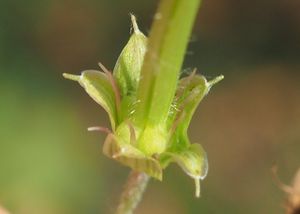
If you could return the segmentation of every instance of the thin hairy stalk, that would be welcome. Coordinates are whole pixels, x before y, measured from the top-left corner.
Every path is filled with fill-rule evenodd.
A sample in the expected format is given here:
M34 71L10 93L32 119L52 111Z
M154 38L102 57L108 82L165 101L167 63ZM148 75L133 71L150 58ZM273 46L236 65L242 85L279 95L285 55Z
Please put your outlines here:
M149 176L144 173L141 173L136 171L132 171L129 176L123 192L121 196L120 202L116 212L114 213L117 214L132 214L135 209L142 198L142 196L145 190L149 180Z

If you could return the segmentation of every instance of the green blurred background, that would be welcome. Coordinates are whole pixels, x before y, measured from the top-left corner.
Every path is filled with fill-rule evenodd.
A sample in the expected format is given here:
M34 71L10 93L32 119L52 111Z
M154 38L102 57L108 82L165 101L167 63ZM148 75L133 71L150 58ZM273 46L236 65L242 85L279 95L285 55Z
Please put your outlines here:
M103 110L87 96L80 86L61 77L63 72L78 73L85 69L96 68L99 61L111 69L129 36L130 22L128 12L136 13L141 30L148 33L158 1L84 0L0 0L0 200L0 204L15 214L107 214L113 211L129 169L103 156L101 148L105 136L99 133L88 133L85 128L95 125L109 126L108 119ZM202 198L194 199L194 183L175 165L166 170L163 183L152 180L143 201L137 210L136 214L198 214L237 213L250 214L283 213L284 193L273 183L270 168L275 162L279 169L279 175L285 183L289 184L300 163L300 0L264 0L258 1L236 0L205 0L198 16L186 57L184 68L198 67L200 73L208 77L223 73L226 79L216 86L200 106L193 120L190 130L191 141L201 143L208 153L210 168L208 176L202 183Z

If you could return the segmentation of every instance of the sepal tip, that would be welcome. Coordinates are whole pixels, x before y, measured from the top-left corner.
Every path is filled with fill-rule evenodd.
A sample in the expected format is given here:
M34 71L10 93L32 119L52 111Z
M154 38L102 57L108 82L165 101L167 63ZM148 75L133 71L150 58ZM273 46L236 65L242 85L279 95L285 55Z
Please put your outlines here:
M208 82L209 87L213 86L214 85L224 79L224 75L220 75L218 76L213 79L209 81Z
M67 79L75 81L79 81L80 80L80 76L79 75L75 75L66 73L63 73L63 77Z
M136 34L141 33L138 27L138 26L135 15L131 13L130 12L130 16L132 24L133 32Z
M194 179L195 183L195 197L199 198L200 196L200 178L196 178Z

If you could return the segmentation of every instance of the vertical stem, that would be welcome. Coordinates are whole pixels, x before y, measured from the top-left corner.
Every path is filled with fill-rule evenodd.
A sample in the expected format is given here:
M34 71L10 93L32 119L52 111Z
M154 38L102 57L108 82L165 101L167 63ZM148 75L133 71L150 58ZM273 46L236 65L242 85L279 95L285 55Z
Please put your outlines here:
M132 214L134 210L137 206L141 199L149 180L149 176L144 173L136 172L137 171L132 171L129 176L123 192L121 196L121 199L119 205L115 214Z
M137 106L135 118L138 125L146 125L146 123L155 124L159 124L164 123L167 118L169 110L173 100L177 85L180 70L183 62L184 56L192 28L201 0L161 0L158 10L154 18L150 33L147 51L142 68L137 94L139 105ZM120 203L115 214L132 214L141 199L150 177L146 174L133 171L129 177L123 193L122 194Z
M153 24L151 28L147 50L141 72L141 77L138 88L138 99L140 103L137 109L136 116L137 122L144 124L148 122L152 124L158 124L165 121L168 115L169 110L174 97L180 70L182 65L191 30L201 1L199 0L162 0L159 6L158 11L154 18Z

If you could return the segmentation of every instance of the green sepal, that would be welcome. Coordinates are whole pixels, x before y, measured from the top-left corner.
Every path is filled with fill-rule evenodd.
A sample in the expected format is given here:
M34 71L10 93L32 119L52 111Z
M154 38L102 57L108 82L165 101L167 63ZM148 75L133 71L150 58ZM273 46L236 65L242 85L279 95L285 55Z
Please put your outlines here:
M123 96L121 101L121 105L120 119L120 123L127 119L131 118L135 111L136 101L136 97L133 95L129 95L127 96Z
M109 134L106 139L104 143L103 149L103 153L107 156L113 159L118 161L124 165L128 166L134 170L147 173L148 175L153 177L159 180L162 180L162 169L159 163L155 158L146 156L145 154L130 144L125 142L121 139L113 134Z
M200 182L199 184L200 179L204 179L206 177L208 170L208 164L207 157L206 153L200 144L190 144L188 147L176 150L167 151L161 155L160 162L163 168L167 167L171 162L175 162L183 169L185 173L194 179L196 184L196 196L199 197L200 195Z
M173 103L173 109L170 113L168 120L170 129L174 136L178 139L175 143L187 143L187 130L191 121L193 115L197 107L201 101L209 91L212 86L223 79L222 75L217 77L210 81L207 81L205 77L201 75L198 75L194 72L188 76L183 78L179 81L175 97Z
M173 105L173 109L168 117L171 138L169 144L169 149L161 155L160 162L164 169L170 162L177 162L185 172L187 174L195 180L196 188L196 196L200 197L200 179L204 179L208 171L208 167L207 156L204 150L200 144L191 144L187 134L187 130L193 115L197 107L201 101L209 91L212 86L213 85L223 79L223 76L219 76L208 82L203 75L196 75L194 71L192 74L184 78L179 81Z
M108 76L104 73L96 70L86 70L81 73L81 75L75 75L64 73L63 75L65 78L79 82L80 84L85 90L91 98L104 108L104 110L108 113L113 131L118 121L118 118L116 106L116 96L114 92L113 87L110 81Z
M113 74L115 77L121 90L121 94L124 96L133 92L136 92L138 84L140 78L140 74L147 46L147 39L145 35L141 32L139 30L134 17L133 14L131 17L134 31L130 38L128 42L122 51L119 57L113 70Z

